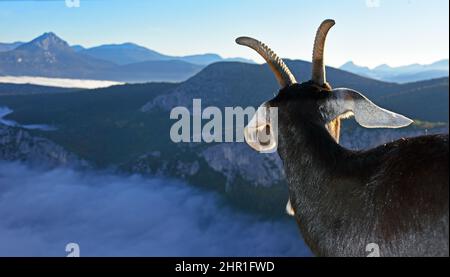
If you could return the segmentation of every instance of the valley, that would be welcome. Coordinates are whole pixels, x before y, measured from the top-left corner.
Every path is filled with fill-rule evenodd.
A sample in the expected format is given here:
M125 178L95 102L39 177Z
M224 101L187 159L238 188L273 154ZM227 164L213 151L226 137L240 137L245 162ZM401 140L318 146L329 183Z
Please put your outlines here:
M218 192L235 208L269 218L283 218L287 191L281 161L277 154L258 155L243 143L173 143L170 138L170 128L175 121L169 118L171 108L177 106L191 107L193 98L202 98L202 105L222 108L228 106L257 106L276 90L277 86L267 66L228 62L212 64L190 79L181 83L161 83L129 84L97 89L47 93L43 86L40 93L27 95L5 95L0 97L0 105L15 111L4 118L25 124L47 124L55 127L55 131L25 130L15 127L2 127L5 135L0 145L3 150L1 159L15 160L14 149L23 149L23 143L13 143L18 140L12 135L20 131L32 140L42 141L41 145L36 143L21 160L32 160L33 153L54 153L37 156L53 166L65 160L103 170L107 169L122 174L140 174L151 177L175 178L204 189ZM352 149L363 149L404 137L436 133L448 132L448 78L401 85L376 81L335 69L329 68L329 78L336 86L353 87L363 92L377 103L417 120L417 124L401 130L369 130L356 126L351 119L344 123L341 144ZM300 80L308 73L311 64L301 61L287 61ZM49 159L53 156L74 157L69 159ZM8 91L13 92L16 87L12 86ZM21 91L27 88L22 86ZM35 90L35 86L29 88Z

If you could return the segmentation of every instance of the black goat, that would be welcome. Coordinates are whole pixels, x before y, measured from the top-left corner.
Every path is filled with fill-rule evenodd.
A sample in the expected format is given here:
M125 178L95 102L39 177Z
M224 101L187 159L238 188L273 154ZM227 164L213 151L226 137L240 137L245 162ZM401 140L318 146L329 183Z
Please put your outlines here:
M326 81L323 54L326 36L335 21L325 20L317 32L313 57L313 76L311 81L299 85L282 60L265 45L258 41L247 37L238 38L237 43L250 47L258 52L270 66L282 88L276 97L262 105L245 130L245 137L248 144L258 151L265 152L277 149L283 161L289 187L290 203L305 241L317 256L367 256L366 246L373 243L379 245L380 256L449 256L449 160L448 135L426 136L400 140L365 151L350 151L338 145L340 119L353 115L360 125L369 128L400 128L413 123L408 118L380 108L356 91L349 89L332 89ZM267 107L278 107L278 113L274 112ZM278 128L273 123L276 119Z

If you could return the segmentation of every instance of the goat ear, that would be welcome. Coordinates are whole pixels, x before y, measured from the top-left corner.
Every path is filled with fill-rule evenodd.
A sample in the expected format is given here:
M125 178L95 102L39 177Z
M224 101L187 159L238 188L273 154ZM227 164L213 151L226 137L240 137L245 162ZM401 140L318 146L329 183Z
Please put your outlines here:
M341 88L333 90L332 94L323 107L325 113L322 115L329 121L341 116L343 117L353 115L355 116L355 120L362 126L368 128L397 128L406 127L414 121L402 115L392 112L377 106L362 94L352 89Z

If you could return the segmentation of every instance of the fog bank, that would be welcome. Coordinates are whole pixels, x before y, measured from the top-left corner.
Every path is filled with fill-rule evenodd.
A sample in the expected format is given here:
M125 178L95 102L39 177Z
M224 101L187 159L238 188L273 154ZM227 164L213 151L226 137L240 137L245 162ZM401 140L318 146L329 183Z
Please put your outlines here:
M158 179L149 179L138 176L123 177L101 173L83 173L68 169L59 169L48 171L35 170L18 163L0 162L0 256L66 256L65 247L67 243L74 242L80 244L81 256L295 256L310 255L302 240L293 219L280 221L258 220L252 216L239 213L225 207L216 194L195 189L186 184Z

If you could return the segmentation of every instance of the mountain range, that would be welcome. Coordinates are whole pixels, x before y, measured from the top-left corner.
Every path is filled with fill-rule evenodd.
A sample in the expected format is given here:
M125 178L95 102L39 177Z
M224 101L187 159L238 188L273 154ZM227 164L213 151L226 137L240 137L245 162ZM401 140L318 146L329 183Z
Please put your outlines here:
M194 75L207 65L221 61L232 61L251 62L253 61L238 58L234 59L225 59L215 54L207 54L176 57L162 54L138 45L130 43L110 45L104 45L87 49L79 45L71 46L66 42L53 33L49 32L42 35L27 43L0 44L0 75L29 76L105 80L129 82L165 81L176 82L183 81Z
M380 65L372 69L368 67L360 66L350 61L341 66L340 69L348 71L356 74L374 79L386 81L388 82L405 83L437 78L449 76L449 59L444 59L431 64L424 65L418 64L413 64L405 66L396 67L392 67L386 64Z
M0 52L4 52L13 50L23 44L23 42L14 42L12 43L0 43Z
M52 33L46 33L28 43L22 44L13 50L0 53L0 74L4 75L23 76L63 77L81 78L85 78L92 75L107 71L115 67L113 63L106 61L93 58L77 53L63 40Z
M159 109L170 111L173 107L191 105L194 98L202 99L202 105L223 107L228 106L232 107L239 106L258 106L279 89L267 65L256 65L241 63L216 63L209 66L187 81L180 84L169 93L162 94L143 106L142 111ZM449 77L445 77L436 79L404 84L391 83L375 80L331 67L327 67L327 78L334 87L347 87L356 89L381 106L391 109L415 119L436 122L448 122ZM287 64L299 81L307 81L311 73L311 62L286 60Z
M190 107L193 98L201 98L203 107L214 105L220 108L235 106L257 106L271 97L279 88L267 65L232 62L217 62L206 67L193 77L181 83L162 83L128 84L93 90L61 90L25 85L7 85L0 87L5 93L0 93L0 107L7 107L11 112L3 120L17 122L17 126L0 126L0 133L4 134L0 142L0 160L12 160L31 161L37 164L63 165L80 164L76 160L95 168L112 169L128 174L140 174L181 179L193 185L218 192L235 207L266 216L283 217L287 196L287 191L281 162L277 154L261 155L253 151L243 143L172 143L169 134L173 121L169 116L171 108L178 105ZM415 119L417 123L410 127L398 130L369 130L356 126L351 119L343 124L342 144L355 150L374 146L397 138L439 132L448 132L448 78L405 84L388 83L364 77L335 68L327 68L328 78L333 87L351 87L362 92L377 104ZM307 62L286 60L299 82L309 79L312 65ZM20 129L20 126L32 126L37 124L55 127L52 131ZM15 89L22 95L12 95Z
M177 82L184 81L201 71L205 66L218 62L232 62L255 63L251 60L240 58L229 58L225 59L218 55L213 53L184 56L173 56L164 54L133 43L111 44L87 48L80 45L70 45L54 33L48 32L29 42L0 43L0 75L11 76L31 76L80 79L106 80L131 83L138 82L160 81ZM432 64L426 65L415 64L399 67L391 67L387 65L381 65L372 69L349 62L341 66L340 69L373 79L389 82L404 83L419 81L448 76L449 60L442 60Z
M220 55L211 53L185 56L173 56L162 54L153 50L143 47L133 43L125 43L121 44L115 44L103 45L87 49L82 49L76 48L80 53L88 55L92 57L113 62L120 65L145 62L148 61L164 61L175 60L205 66L215 62L226 61L233 61L253 63L251 60L240 58L233 58L223 59Z

